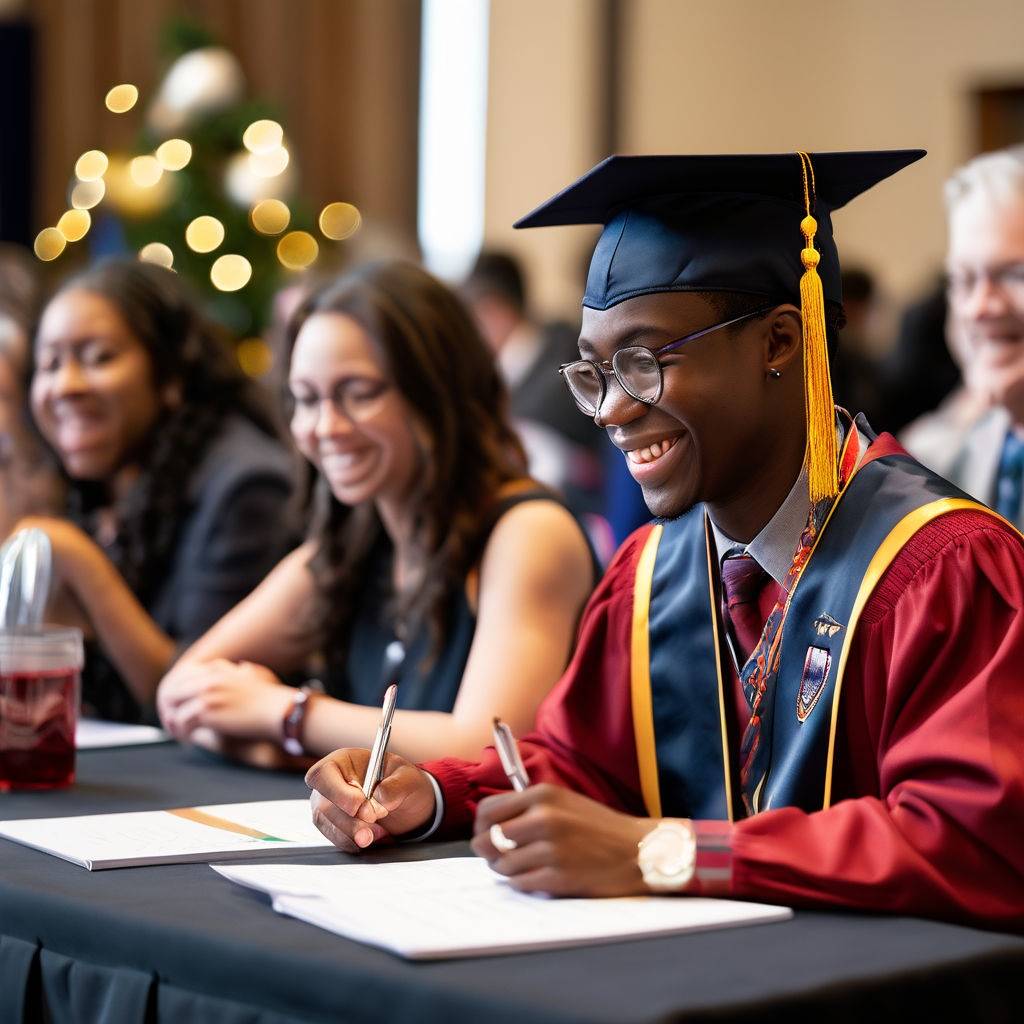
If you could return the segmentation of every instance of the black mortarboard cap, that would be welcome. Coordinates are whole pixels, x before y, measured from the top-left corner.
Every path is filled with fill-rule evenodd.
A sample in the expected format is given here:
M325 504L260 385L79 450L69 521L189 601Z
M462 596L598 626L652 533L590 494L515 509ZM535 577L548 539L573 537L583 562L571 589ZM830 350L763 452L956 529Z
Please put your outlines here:
M578 224L605 224L591 262L583 305L601 310L638 295L670 291L734 291L795 299L800 293L802 239L800 225L806 211L801 156L795 152L779 155L611 156L515 224L517 228ZM924 150L904 150L808 154L814 175L810 207L817 224L814 245L821 256L817 269L826 299L841 302L840 269L832 233L831 212L924 155Z

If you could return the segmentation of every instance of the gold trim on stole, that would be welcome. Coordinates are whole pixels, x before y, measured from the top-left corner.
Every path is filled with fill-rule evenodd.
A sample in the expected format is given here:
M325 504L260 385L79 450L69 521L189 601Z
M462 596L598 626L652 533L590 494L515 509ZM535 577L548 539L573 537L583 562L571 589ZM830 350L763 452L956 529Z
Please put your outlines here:
M1015 527L989 508L975 501L956 498L944 498L921 506L906 515L890 532L874 554L866 571L853 606L840 656L833 693L823 801L823 810L831 806L833 766L842 683L852 639L861 614L876 585L897 554L916 532L933 520L952 511L971 509L988 514L1019 532Z
M649 652L649 611L652 582L657 552L663 530L662 525L655 525L645 543L637 564L634 582L631 644L631 698L634 732L642 796L649 816L657 818L661 817L661 808L651 690Z
M719 702L723 770L728 820L734 822L729 746L725 708L725 692L722 668L721 643L719 631L719 614L718 610L719 600L715 587L716 574L713 567L712 540L709 518L705 512L705 532L709 593Z

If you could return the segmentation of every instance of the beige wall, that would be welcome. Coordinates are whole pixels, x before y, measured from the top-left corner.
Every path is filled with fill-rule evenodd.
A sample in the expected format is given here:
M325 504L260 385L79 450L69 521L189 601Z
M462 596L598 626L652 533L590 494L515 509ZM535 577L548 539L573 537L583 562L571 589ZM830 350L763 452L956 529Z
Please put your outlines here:
M491 0L485 232L486 244L510 249L520 255L528 266L535 305L549 314L574 316L580 300L583 254L595 232L588 228L513 231L511 224L602 157L600 138L602 92L598 83L602 27L594 17L595 0Z
M973 139L967 90L979 84L1024 79L1024 4L1016 0L771 0L631 0L626 6L622 149L635 152L716 151L922 147L930 156L836 215L836 232L844 258L877 267L884 283L899 294L914 289L941 259L945 242L941 187L949 171L971 154Z
M904 296L916 289L943 257L944 235L941 184L951 169L971 154L973 142L969 90L977 85L1024 80L1024 2L1012 0L622 0L619 152L727 152L922 147L931 151L927 158L836 215L836 232L844 257L875 267L888 290ZM505 242L509 220L589 167L603 155L599 117L588 106L600 92L599 0L492 0L492 62L487 223L490 239ZM578 284L567 292L571 242L556 239L559 229L546 229L519 244L541 281L546 308L571 309L578 300Z

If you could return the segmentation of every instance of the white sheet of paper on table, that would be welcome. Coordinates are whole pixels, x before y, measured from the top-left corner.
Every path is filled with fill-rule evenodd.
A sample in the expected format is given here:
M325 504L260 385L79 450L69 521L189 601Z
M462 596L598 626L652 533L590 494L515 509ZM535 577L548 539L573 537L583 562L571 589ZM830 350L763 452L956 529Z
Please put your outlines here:
M366 865L210 865L228 879L271 895L273 909L346 937L378 946L412 959L433 959L483 955L610 942L666 934L786 920L793 915L789 908L734 901L697 898L641 897L610 899L550 899L517 893L477 857Z
M214 805L192 808L136 812L54 818L0 821L0 836L93 870L219 859L271 857L331 848L330 842L313 826L307 799ZM210 822L180 816L182 811L211 816L227 824L258 832L259 836L244 835Z
M77 723L76 734L76 748L80 750L87 749L110 748L143 745L164 742L170 739L169 735L161 729L147 725L119 723L93 719L82 719Z

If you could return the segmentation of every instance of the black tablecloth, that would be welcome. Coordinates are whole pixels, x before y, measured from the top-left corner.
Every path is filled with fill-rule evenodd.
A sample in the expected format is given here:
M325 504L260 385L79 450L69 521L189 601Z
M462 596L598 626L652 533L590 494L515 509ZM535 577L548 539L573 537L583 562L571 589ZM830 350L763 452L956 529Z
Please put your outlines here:
M1024 939L916 919L802 912L786 923L543 953L415 964L273 913L266 898L228 882L203 865L179 865L94 872L0 839L0 1023L43 1020L128 1024L155 1021L231 1024L355 1021L479 1021L496 1024L694 1020L833 1021L919 1019L927 1012L967 1020L1012 1021L1024 1016L1015 983L1024 971ZM236 769L194 752L169 745L82 753L77 786L63 792L0 795L0 818L22 818L306 796L301 778ZM467 854L468 846L456 843L404 847L376 857L411 859ZM326 863L349 860L338 852L291 858L291 862Z

